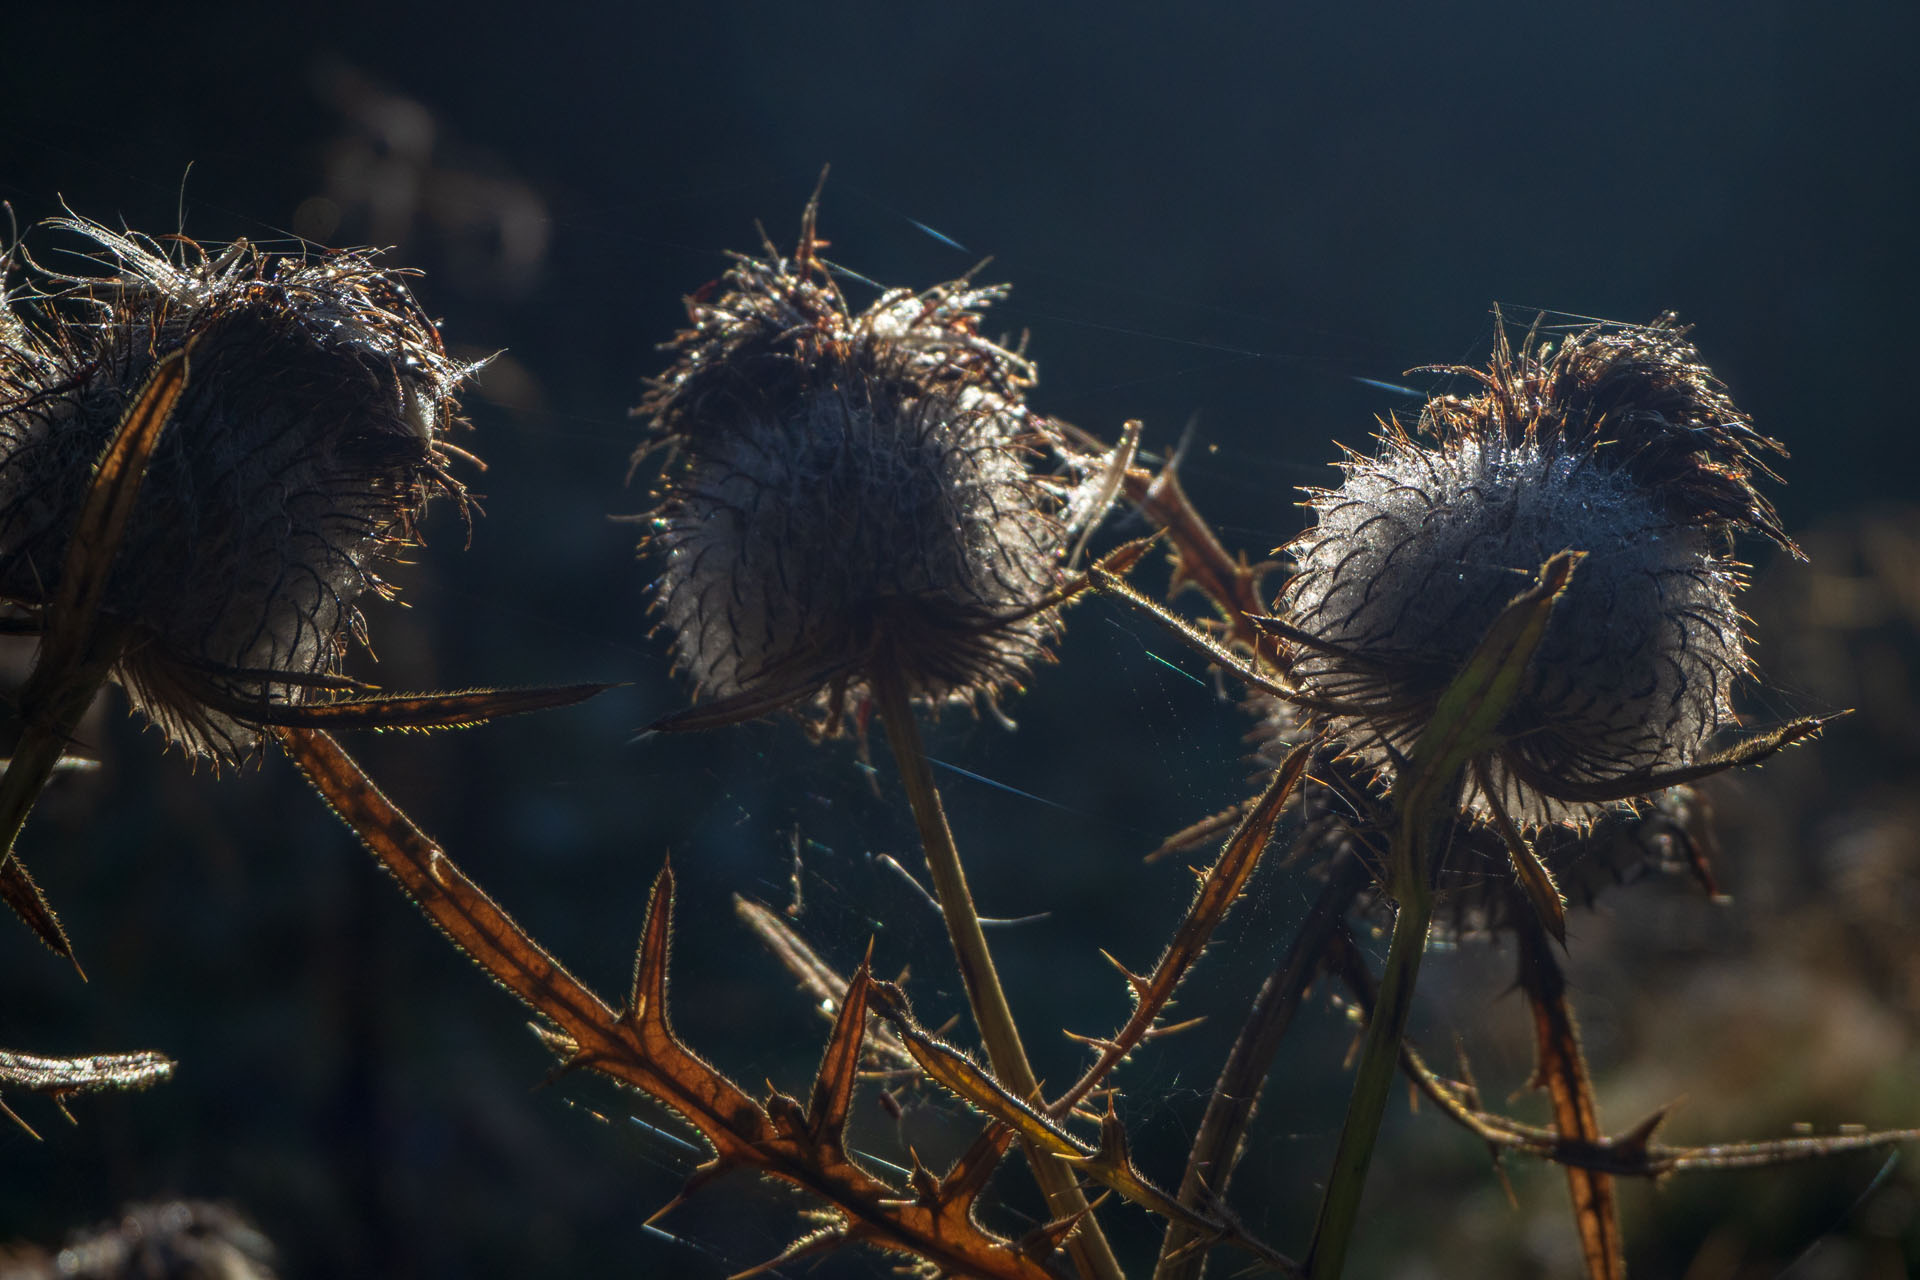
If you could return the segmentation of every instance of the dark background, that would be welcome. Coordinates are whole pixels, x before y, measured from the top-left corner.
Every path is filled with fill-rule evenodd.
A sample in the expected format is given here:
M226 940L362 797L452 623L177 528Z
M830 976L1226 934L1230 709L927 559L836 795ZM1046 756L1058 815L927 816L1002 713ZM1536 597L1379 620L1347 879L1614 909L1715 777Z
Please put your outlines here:
M1015 291L989 324L1031 333L1040 408L1110 437L1133 416L1161 452L1198 416L1187 485L1229 543L1257 557L1298 530L1297 485L1333 481L1334 440L1364 447L1374 416L1416 403L1358 379L1427 386L1415 365L1485 359L1493 306L1639 321L1676 308L1743 407L1792 450L1779 507L1842 583L1877 583L1863 641L1809 578L1761 563L1758 721L1863 704L1854 728L1724 792L1727 907L1640 885L1576 919L1571 954L1608 1119L1621 1125L1684 1092L1682 1138L1772 1137L1794 1123L1920 1123L1920 968L1905 937L1920 878L1912 818L1915 583L1911 364L1917 124L1909 73L1920 13L1906 4L1758 5L949 6L249 7L14 9L0 50L0 191L24 227L59 210L198 239L390 244L457 352L502 352L467 399L485 514L468 533L445 511L398 581L405 606L370 609L382 683L403 688L598 678L631 682L585 707L438 738L366 738L351 744L390 792L590 983L618 989L654 871L670 850L681 876L675 1010L685 1036L743 1083L802 1087L825 1029L730 913L730 893L789 903L794 830L801 834L802 930L843 967L877 934L879 969L907 966L928 1023L961 1009L936 916L875 858L918 853L882 752L870 777L846 742L813 749L790 722L634 744L634 729L684 700L644 614L649 568L632 554L647 474L624 485L637 428L626 418L691 292L766 233L787 246L822 164L831 256L883 284L929 285L986 257ZM803 1227L787 1192L730 1180L650 1233L639 1226L698 1159L655 1108L577 1079L533 1092L550 1064L517 1008L435 937L279 759L225 778L162 753L113 696L88 727L105 768L50 797L22 843L90 970L86 986L17 928L0 929L0 1044L54 1053L152 1046L183 1064L157 1093L82 1102L75 1130L33 1099L14 1099L48 1141L0 1129L0 1237L51 1242L139 1197L228 1198L279 1242L287 1275L727 1274L771 1255ZM1155 632L1097 603L1076 609L1060 658L1012 708L1019 734L951 717L932 736L934 755L1030 796L952 775L948 797L984 912L1051 915L996 941L1042 1075L1058 1083L1083 1061L1053 1027L1102 1033L1125 1016L1124 990L1094 949L1149 963L1187 896L1186 871L1138 859L1162 835L1238 798L1245 779L1238 714ZM1872 1156L1789 1173L1702 1176L1629 1193L1627 1227L1641 1275L1898 1274L1920 1251L1912 1172ZM1575 1256L1557 1174L1516 1168L1517 1209L1474 1142L1433 1115L1394 1108L1357 1275L1565 1274ZM1298 875L1270 868L1181 1002L1210 1025L1143 1054L1119 1078L1144 1167L1169 1184L1242 1008L1313 892ZM1285 1249L1302 1250L1346 1093L1340 1016L1319 1004L1285 1052L1236 1200L1249 1225ZM1524 1085L1529 1054L1506 953L1481 947L1430 965L1423 1035L1470 1034L1490 1100ZM952 1104L910 1098L905 1134L932 1161L966 1131ZM1106 1214L1124 1254L1151 1256L1153 1225L1125 1207ZM893 1123L868 1102L858 1126L866 1150L901 1158ZM995 1225L1017 1233L1032 1202L1009 1174ZM889 1262L856 1252L826 1264L830 1274L882 1274Z

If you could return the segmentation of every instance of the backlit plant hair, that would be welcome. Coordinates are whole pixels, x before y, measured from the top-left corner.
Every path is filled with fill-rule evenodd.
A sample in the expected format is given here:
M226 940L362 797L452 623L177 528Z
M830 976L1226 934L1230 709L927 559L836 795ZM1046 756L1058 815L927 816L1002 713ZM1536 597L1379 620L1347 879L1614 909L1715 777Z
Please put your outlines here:
M1375 458L1349 457L1343 486L1309 493L1315 524L1291 545L1298 568L1282 592L1273 631L1294 647L1288 680L1302 695L1308 724L1377 778L1386 892L1397 908L1392 943L1307 1264L1316 1280L1341 1273L1435 907L1433 880L1445 870L1462 825L1483 821L1507 848L1516 883L1532 909L1520 933L1538 971L1557 974L1547 936L1565 938L1564 898L1528 832L1764 755L1815 728L1804 721L1749 742L1729 757L1702 759L1707 740L1732 721L1731 685L1748 671L1730 544L1735 533L1756 532L1791 550L1770 505L1753 487L1759 452L1780 448L1754 431L1669 315L1648 326L1593 326L1544 344L1531 332L1514 352L1501 325L1487 370L1447 369L1479 384L1470 395L1434 398L1420 417L1425 444L1389 421ZM1583 1065L1545 1061L1561 1042L1579 1055L1570 1020L1564 1037L1542 1037L1543 1072L1569 1110L1592 1109ZM1574 1178L1584 1226L1605 1220L1612 1242L1589 1243L1589 1259L1617 1253L1617 1220L1592 1208L1604 1178Z
M703 702L655 723L655 729L711 728L785 709L811 711L817 731L833 733L849 712L877 711L899 766L964 983L995 1074L1020 1098L1039 1088L995 970L914 721L914 705L996 704L1046 654L1078 538L1115 499L1138 437L1136 426L1104 461L1023 403L1036 371L1020 353L980 336L981 310L1005 291L961 279L924 290L888 289L856 315L819 251L816 190L793 256L739 257L721 280L687 300L692 326L667 346L678 357L636 411L656 437L636 457L664 447L666 459L650 522L649 549L664 560L653 601ZM1083 1276L1116 1277L1119 1269L1069 1165L1029 1138L1027 1157L1057 1219L1085 1221L1067 1243Z
M449 471L445 433L456 420L453 392L470 368L451 359L399 272L379 267L368 252L271 255L242 242L212 252L185 240L174 246L72 218L53 222L98 247L103 273L39 272L26 321L17 320L0 362L0 597L27 610L43 610L59 590L63 558L96 461L162 360L190 350L192 371L157 442L100 605L101 617L124 634L114 676L171 744L219 763L250 755L269 707L304 703L337 680L350 638L366 638L355 598L385 591L377 569L395 550L416 543L418 521L431 495L464 496Z
M366 639L356 598L385 590L376 571L399 548L417 544L417 523L431 495L465 496L447 469L455 387L472 369L451 359L399 271L379 267L366 251L267 254L242 241L212 252L182 237L170 254L159 241L68 217L48 224L86 239L101 270L77 275L32 263L32 290L5 300L0 328L0 601L15 610L9 629L39 636L37 664L18 697L24 730L0 782L0 894L54 950L72 957L63 929L12 851L21 827L99 686L117 680L171 745L218 764L252 757L266 731L446 727L580 699L605 686L434 694L382 695L339 671L350 638Z
M890 288L856 315L819 251L812 204L793 256L739 257L721 279L687 300L692 325L667 346L677 359L635 411L655 437L634 458L665 451L646 547L660 562L653 604L704 704L661 723L660 728L708 727L783 709L807 709L829 733L885 666L922 705L992 703L1046 656L1071 540L1105 509L1093 458L1023 402L1036 374L1025 356L979 334L982 310L1006 291L962 278L918 292Z
M1502 335L1487 369L1445 369L1478 384L1466 394L1430 400L1413 434L1389 420L1375 456L1351 456L1342 486L1308 492L1314 524L1289 546L1299 568L1287 583L1277 611L1306 641L1290 672L1298 688L1331 708L1321 727L1387 783L1426 725L1453 676L1521 585L1551 555L1569 547L1585 555L1560 601L1474 791L1482 815L1497 801L1523 828L1596 813L1594 796L1622 781L1690 765L1731 717L1731 686L1749 670L1741 615L1734 602L1742 568L1729 557L1733 534L1758 533L1791 550L1770 503L1752 486L1760 454L1780 447L1755 432L1669 315L1648 326L1600 326L1511 350Z
M1389 421L1376 458L1349 455L1345 486L1308 493L1317 524L1290 544L1298 566L1270 617L1258 611L1260 567L1230 560L1167 476L1129 482L1129 495L1168 532L1178 554L1176 583L1197 583L1222 612L1206 632L1170 615L1115 576L1093 571L1101 588L1158 619L1270 700L1256 736L1292 744L1277 777L1310 757L1321 801L1310 802L1300 847L1335 853L1321 902L1250 1015L1195 1142L1181 1196L1192 1204L1222 1186L1275 1035L1320 967L1341 974L1368 1011L1367 1037L1305 1270L1318 1280L1341 1274L1385 1100L1398 1064L1418 1060L1401 1042L1439 891L1456 872L1485 881L1448 922L1459 927L1512 929L1522 945L1522 983L1536 1016L1539 1083L1554 1094L1554 1144L1604 1144L1551 938L1565 939L1565 902L1551 868L1583 864L1619 838L1665 844L1711 885L1691 839L1688 782L1767 755L1818 730L1818 721L1799 720L1708 757L1706 740L1731 720L1730 686L1747 671L1731 539L1751 531L1793 550L1754 480L1770 442L1753 431L1669 316L1648 327L1593 325L1548 345L1531 333L1515 353L1502 330L1487 370L1441 369L1479 384L1473 394L1430 400L1417 437ZM1591 1273L1613 1276L1621 1257L1607 1165L1567 1163ZM1388 961L1377 987L1340 923L1371 879L1395 915ZM1505 1146L1514 1135L1478 1114L1470 1092L1409 1068L1422 1088L1456 1119ZM1192 1276L1191 1236L1170 1230L1160 1276ZM1486 876L1502 850L1512 873L1505 886ZM1222 825L1217 817L1178 835L1174 848ZM1643 816L1617 803L1659 796Z

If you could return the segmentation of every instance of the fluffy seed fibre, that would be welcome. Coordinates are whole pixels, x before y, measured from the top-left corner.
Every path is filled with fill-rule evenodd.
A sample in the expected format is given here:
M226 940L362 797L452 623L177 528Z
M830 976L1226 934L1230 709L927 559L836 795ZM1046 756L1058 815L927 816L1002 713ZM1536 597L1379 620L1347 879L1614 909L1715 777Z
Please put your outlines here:
M1070 482L1090 467L1053 424L1024 407L1035 371L1022 356L978 335L979 312L1004 291L957 280L920 293L891 289L856 316L814 251L810 215L795 257L739 258L721 281L687 302L692 325L667 346L679 357L635 412L649 421L655 438L635 459L663 446L668 456L651 517L650 549L664 560L653 603L700 695L747 718L781 708L810 710L817 726L831 732L870 674L888 663L923 704L971 703L1017 687L1058 624L1047 605L1074 529L1093 516ZM1067 476L1041 475L1042 464L1064 464Z
M1282 593L1281 609L1294 625L1334 647L1301 652L1293 676L1305 691L1340 708L1324 725L1360 764L1390 783L1394 755L1409 752L1445 688L1495 619L1550 555L1569 548L1587 552L1530 666L1522 693L1500 730L1507 741L1488 764L1493 791L1513 818L1534 829L1565 819L1589 819L1596 810L1566 794L1562 784L1608 784L1639 773L1688 765L1731 716L1730 690L1750 667L1735 598L1741 567L1729 558L1732 533L1754 530L1790 548L1770 505L1752 487L1756 451L1779 446L1757 435L1669 316L1648 327L1600 326L1512 351L1503 336L1486 370L1448 369L1478 383L1471 395L1434 399L1422 412L1418 439L1390 421L1375 456L1350 458L1342 487L1308 493L1316 524L1290 546L1299 570Z
M469 370L452 361L398 272L379 269L365 252L267 255L242 242L213 253L189 243L168 252L152 240L69 218L50 225L85 238L102 272L77 275L34 268L32 292L7 301L0 353L0 598L31 610L49 603L93 465L155 361L193 342L189 383L157 447L110 578L104 609L130 636L116 674L141 712L187 753L231 762L251 753L260 735L248 707L302 702L335 680L349 637L365 635L355 597L383 588L375 570L395 548L416 542L416 521L434 492L460 497L440 436L454 419L453 388Z

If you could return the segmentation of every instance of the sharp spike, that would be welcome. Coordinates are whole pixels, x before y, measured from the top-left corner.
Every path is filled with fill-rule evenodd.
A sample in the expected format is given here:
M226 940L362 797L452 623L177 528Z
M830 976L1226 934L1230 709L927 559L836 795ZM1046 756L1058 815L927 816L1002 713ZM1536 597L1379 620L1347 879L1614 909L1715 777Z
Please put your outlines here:
M1101 947L1099 954L1124 977L1131 987L1136 999L1145 994L1149 987L1149 979L1129 969L1105 949Z

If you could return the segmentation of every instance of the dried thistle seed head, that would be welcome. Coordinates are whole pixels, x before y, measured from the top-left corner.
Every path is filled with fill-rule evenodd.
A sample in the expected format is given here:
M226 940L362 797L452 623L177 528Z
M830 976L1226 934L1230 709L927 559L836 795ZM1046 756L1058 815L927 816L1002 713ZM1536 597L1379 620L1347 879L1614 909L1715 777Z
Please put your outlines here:
M969 703L1017 686L1058 625L1049 605L1073 531L1096 518L1090 459L1022 401L1035 373L1024 357L979 335L979 313L1005 290L955 281L918 293L893 288L856 316L815 251L811 207L794 257L739 258L719 282L687 302L692 325L666 347L678 356L636 411L656 437L635 458L662 447L667 455L646 544L664 559L653 602L699 692L722 708L717 722L809 705L832 732L846 703L884 663L927 704Z
M214 252L183 240L177 248L70 218L50 225L85 238L100 270L76 275L35 267L34 292L9 309L0 364L0 598L32 609L49 603L96 459L155 363L191 343L191 375L156 449L112 571L102 611L128 635L116 676L172 744L216 760L237 760L258 742L249 706L303 702L335 675L349 637L364 635L355 597L383 587L375 570L395 548L416 543L416 521L435 492L461 498L441 436L454 420L453 390L469 369L450 359L399 272L378 268L368 252L268 255L241 241Z
M1730 720L1730 688L1749 666L1735 595L1741 567L1729 558L1731 534L1755 531L1791 549L1769 504L1752 488L1758 452L1780 447L1755 433L1669 315L1646 327L1601 326L1511 351L1503 338L1486 370L1450 370L1478 382L1471 395L1433 399L1420 417L1421 440L1389 422L1375 457L1350 457L1343 486L1308 494L1316 524L1290 545L1299 569L1281 594L1288 620L1331 646L1301 651L1293 676L1305 691L1340 708L1324 715L1325 726L1363 764L1390 778L1393 756L1409 752L1440 696L1495 619L1548 557L1566 548L1587 552L1529 668L1524 689L1501 728L1505 744L1488 763L1491 786L1510 815L1530 828L1594 813L1568 791L1691 762L1711 735Z

